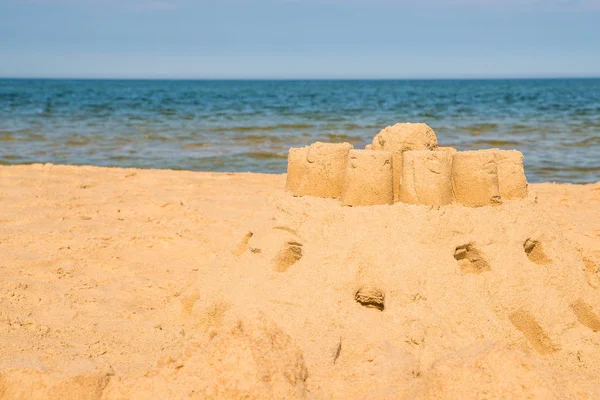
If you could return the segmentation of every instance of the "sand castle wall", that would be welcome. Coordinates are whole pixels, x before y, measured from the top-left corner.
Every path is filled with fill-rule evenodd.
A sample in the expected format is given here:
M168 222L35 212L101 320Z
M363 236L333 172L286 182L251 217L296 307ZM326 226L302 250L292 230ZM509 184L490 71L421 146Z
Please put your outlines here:
M402 177L402 153L409 150L423 150L436 148L438 143L435 133L428 125L421 123L399 123L392 126L389 126L380 131L373 140L371 147L374 150L378 150L389 151L393 153L393 174L394 200L398 202L399 196L399 188Z
M393 204L393 194L392 153L385 151L359 150L351 150L349 153L349 160L346 169L345 177L340 199L343 205L360 206L382 204Z
M288 171L286 189L296 196L307 196L339 198L342 204L350 206L362 206L398 202L434 206L440 206L455 202L472 207L501 204L502 200L521 199L527 197L527 180L524 172L522 152L514 150L489 149L460 152L451 147L439 147L435 133L427 124L401 123L382 129L364 150L353 150L349 143L325 143L317 142L307 147L290 149L288 159Z
M348 143L328 143L316 142L308 147L299 149L290 150L288 158L288 176L286 186L295 196L310 196L330 198L336 198L340 196L344 178L348 157L348 152L352 149L352 145Z
M498 176L500 196L504 199L514 199L525 198L528 192L527 188L528 186L523 165L523 154L516 150L504 150L494 149L496 162L498 170Z
M300 148L290 148L288 155L287 177L286 184L286 190L293 193L295 195L300 195L302 184L307 168L306 166L307 162L308 147L304 147Z
M495 152L491 151L465 151L463 152L458 152L453 156L452 179L453 190L455 199L462 204L469 206L481 206L498 204L501 201L500 196L498 180L498 170L495 157Z
M451 152L443 150L437 151L422 150L418 151L407 151L403 153L402 162L402 177L401 184L399 188L399 201L411 204L434 205L444 205L452 203L453 199L453 193L451 180L452 166L452 156Z
M458 152L458 150L452 147L442 146L440 146L434 149L440 151L445 151L452 155L452 156Z
M453 182L456 200L464 205L477 206L495 204L500 200L494 196L508 200L526 198L528 193L528 185L523 166L523 154L516 150L485 149L476 151L454 152L454 161L456 172L453 172ZM475 177L473 184L469 185L469 173ZM496 184L498 193L496 194Z

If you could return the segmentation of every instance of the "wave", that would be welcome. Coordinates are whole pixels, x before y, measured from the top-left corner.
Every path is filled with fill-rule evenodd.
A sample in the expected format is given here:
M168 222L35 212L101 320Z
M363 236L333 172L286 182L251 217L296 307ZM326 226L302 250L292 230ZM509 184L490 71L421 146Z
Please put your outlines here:
M226 127L212 128L208 131L213 132L242 132L265 131L290 130L312 129L317 127L312 124L276 124L278 125L266 126L234 126Z
M477 124L469 125L463 128L465 129L465 130L473 134L477 134L489 132L498 130L499 126L498 124L494 123L481 123Z
M333 141L340 141L357 142L362 140L362 138L341 133L342 134L333 133L331 133L326 135L327 139Z
M592 166L588 167L578 166L568 166L552 167L546 166L548 167L539 167L535 168L537 171L551 173L564 173L566 172L587 174L592 173L600 173L600 166Z
M469 141L468 144L472 147L497 147L518 146L523 145L523 143L519 141L510 140L492 139L485 140L481 140Z
M284 140L278 136L268 135L244 135L242 136L237 136L233 139L237 142L241 142L249 144L259 144L267 142L272 143L279 143Z
M563 143L567 147L589 147L593 146L600 145L600 136L594 136L579 141Z
M85 146L91 143L92 139L89 137L81 135L74 135L66 140L64 143L65 145L70 146L76 147L81 146Z
M14 133L13 132L1 131L0 132L0 141L15 141Z
M214 145L213 143L189 143L182 146L181 147L182 150L187 150L201 148L205 148L210 147Z
M274 153L268 152L249 152L245 154L251 158L258 159L287 159L287 154Z

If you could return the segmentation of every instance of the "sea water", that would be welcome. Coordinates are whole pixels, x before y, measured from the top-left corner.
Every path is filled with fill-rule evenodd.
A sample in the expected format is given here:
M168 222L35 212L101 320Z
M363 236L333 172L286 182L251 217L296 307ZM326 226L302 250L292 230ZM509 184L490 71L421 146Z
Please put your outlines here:
M287 152L290 147L307 145L315 141L348 142L361 149L384 127L399 122L425 122L435 130L440 144L463 150L487 148L516 149L524 152L526 171L529 181L592 182L600 180L600 79L506 80L380 80L240 81L130 80L0 80L0 164L47 163L150 168L182 169L200 171L247 171L271 173L285 173Z

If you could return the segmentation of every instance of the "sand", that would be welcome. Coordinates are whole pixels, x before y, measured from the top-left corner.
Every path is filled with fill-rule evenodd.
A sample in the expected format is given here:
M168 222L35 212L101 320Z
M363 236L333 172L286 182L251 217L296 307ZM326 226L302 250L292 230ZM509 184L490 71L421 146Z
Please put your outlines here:
M472 208L457 204L430 206L402 204L347 208L334 199L295 197L285 191L286 175L228 174L37 165L0 167L0 398L82 398L97 399L140 398L441 398L598 398L600 394L600 231L600 184L580 185L530 184L528 197L489 207Z

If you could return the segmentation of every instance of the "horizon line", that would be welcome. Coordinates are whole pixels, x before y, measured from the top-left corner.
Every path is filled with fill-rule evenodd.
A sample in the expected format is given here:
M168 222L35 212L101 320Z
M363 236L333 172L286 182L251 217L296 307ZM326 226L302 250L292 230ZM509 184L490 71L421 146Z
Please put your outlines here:
M41 76L0 76L0 80L97 80L116 81L120 80L157 81L438 81L461 80L467 81L472 80L555 80L600 79L600 75L584 75L578 76L574 75L522 76L516 75L514 76L484 76L478 77L474 76L440 77L155 77L105 77L83 76L63 77Z

